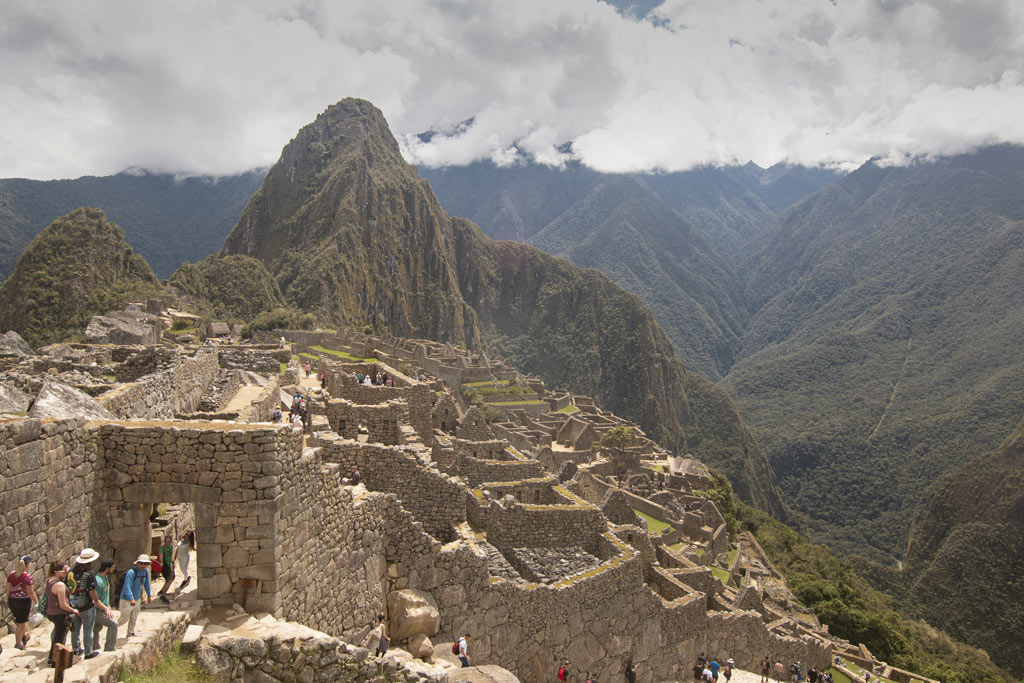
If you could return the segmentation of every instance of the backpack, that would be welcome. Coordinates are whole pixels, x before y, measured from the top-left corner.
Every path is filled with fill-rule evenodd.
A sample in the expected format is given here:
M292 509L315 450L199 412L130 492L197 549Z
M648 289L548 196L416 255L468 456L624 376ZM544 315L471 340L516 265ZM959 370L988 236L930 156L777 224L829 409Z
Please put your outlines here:
M458 655L460 651L459 644L458 640L453 643L452 649L452 653Z
M558 677L558 680L568 680L568 673L567 669L564 665L559 668L557 673Z

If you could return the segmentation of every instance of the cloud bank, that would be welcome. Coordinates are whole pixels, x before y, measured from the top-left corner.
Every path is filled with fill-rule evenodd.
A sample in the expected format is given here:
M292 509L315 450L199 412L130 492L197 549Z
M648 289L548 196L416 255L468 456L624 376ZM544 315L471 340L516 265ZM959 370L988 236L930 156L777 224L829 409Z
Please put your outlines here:
M596 0L438 0L150 1L13 1L0 14L0 175L45 178L108 174L133 166L168 172L228 174L274 163L287 140L326 106L346 96L366 97L382 109L411 163L455 166L486 158L503 165L529 160L556 165L570 157L603 171L676 170L698 165L753 161L850 166L874 156L895 160L961 152L985 143L1024 142L1024 4L1015 0L670 0L612 5ZM425 143L415 135L429 129L441 131Z

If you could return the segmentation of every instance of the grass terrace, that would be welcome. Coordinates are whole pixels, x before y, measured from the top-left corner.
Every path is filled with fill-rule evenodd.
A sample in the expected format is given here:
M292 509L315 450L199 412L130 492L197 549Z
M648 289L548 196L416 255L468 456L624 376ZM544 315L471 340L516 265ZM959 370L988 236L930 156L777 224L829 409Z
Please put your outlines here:
M720 580L723 584L727 584L730 577L730 572L719 567L715 566L711 566L710 568L713 575Z
M517 401L486 402L486 405L505 407L506 406L531 405L546 405L546 402L542 400L519 400Z
M673 527L668 523L650 516L634 508L634 512L646 522L649 533L658 533L662 534L667 533L673 530Z
M363 358L357 357L347 352L330 349L328 349L322 346L312 346L311 349L315 351L336 357L351 362L365 362L369 363L378 362L379 359L375 357Z
M557 412L569 415L573 414L579 410L576 406L570 404L557 411Z
M487 380L489 381L484 381L465 383L461 385L464 388L472 388L493 386L498 387L507 386L510 384L510 380L497 380L493 381Z

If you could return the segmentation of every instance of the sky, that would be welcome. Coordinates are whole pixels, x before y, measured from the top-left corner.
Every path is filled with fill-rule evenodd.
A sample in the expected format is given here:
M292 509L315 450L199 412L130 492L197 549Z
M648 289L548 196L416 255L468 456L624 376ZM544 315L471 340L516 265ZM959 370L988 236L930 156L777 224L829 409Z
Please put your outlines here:
M1024 143L1024 1L1011 0L623 0L610 4L596 0L175 0L4 0L0 22L0 177L58 178L113 174L130 167L173 173L223 175L271 165L294 134L327 106L347 96L367 98L382 110L408 161L427 166L460 165L487 158L500 165L532 162L559 165L573 159L601 171L681 170L699 165L780 161L851 168L874 156L890 162L952 154L998 142ZM424 144L416 133L441 131Z

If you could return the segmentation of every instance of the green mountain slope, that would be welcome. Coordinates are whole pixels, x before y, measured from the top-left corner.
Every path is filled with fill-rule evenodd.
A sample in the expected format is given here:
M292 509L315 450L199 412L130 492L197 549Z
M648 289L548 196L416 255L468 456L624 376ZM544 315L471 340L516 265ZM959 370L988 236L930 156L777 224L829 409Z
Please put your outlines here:
M218 178L202 177L177 178L169 174L127 173L104 177L89 176L71 180L38 181L23 179L0 179L0 277L8 277L20 254L36 234L56 219L81 206L93 206L104 210L110 219L123 227L127 240L145 257L159 277L167 277L183 262L200 260L217 250L236 221L243 206L262 181L264 171L256 170L235 176Z
M932 500L909 549L905 572L908 588L904 603L931 623L964 641L987 649L995 662L1019 676L1024 676L1024 654L1020 634L1024 629L1024 423L1023 419L997 451L977 458L943 479Z
M120 308L124 303L160 293L161 286L144 258L134 253L119 226L107 220L103 211L93 208L80 208L55 221L35 237L19 258L13 272L0 289L0 328L17 330L33 347L59 341L84 328L92 316Z
M744 335L741 357L723 383L767 452L792 505L807 515L819 537L846 551L868 552L877 557L900 555L907 541L907 530L935 478L964 464L965 454L996 446L1019 418L1024 400L1024 351L1018 342L1024 332L1024 310L1019 305L1024 257L1024 149L1001 147L953 159L901 168L882 168L870 163L824 191L794 206L774 227L770 246L751 263L746 297L757 309Z
M285 307L285 302L276 281L259 261L247 256L232 255L221 258L211 256L196 264L183 264L170 279L167 284L184 298L193 302L197 309L214 318L250 321L260 313Z
M653 190L633 177L614 177L598 184L588 194L531 238L530 242L545 252L564 257L585 268L596 268L627 290L636 294L646 302L691 369L716 380L730 367L748 316L738 282L701 235L663 202Z
M509 357L523 370L536 372L553 384L594 395L612 410L636 421L671 448L693 443L703 458L737 471L739 491L777 515L785 512L765 461L729 402L715 401L716 419L695 423L686 394L687 374L664 333L641 302L597 272L582 269L523 244L492 242L472 222L450 218L415 168L405 163L381 113L366 101L347 99L327 109L288 144L225 242L220 255L242 254L258 259L275 278L288 304L332 323L373 326L378 331L489 347ZM700 430L714 421L732 425L729 435L715 439ZM750 481L748 474L759 471L767 480ZM736 463L737 454L760 463Z

